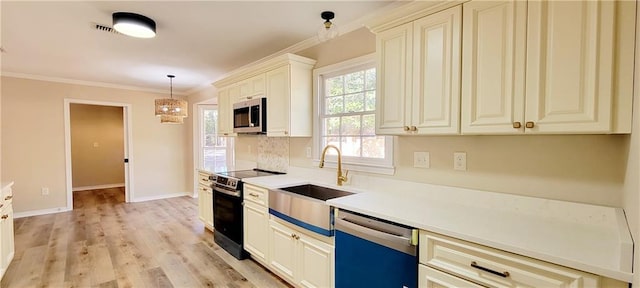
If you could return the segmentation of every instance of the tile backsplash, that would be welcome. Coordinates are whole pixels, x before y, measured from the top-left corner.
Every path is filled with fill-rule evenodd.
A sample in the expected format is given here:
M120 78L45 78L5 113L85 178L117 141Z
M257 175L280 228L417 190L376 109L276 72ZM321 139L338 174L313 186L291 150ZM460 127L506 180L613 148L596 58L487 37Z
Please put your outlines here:
M281 172L286 172L289 165L289 149L290 145L288 137L267 137L260 135L258 140L258 144L257 167L261 169L276 171Z

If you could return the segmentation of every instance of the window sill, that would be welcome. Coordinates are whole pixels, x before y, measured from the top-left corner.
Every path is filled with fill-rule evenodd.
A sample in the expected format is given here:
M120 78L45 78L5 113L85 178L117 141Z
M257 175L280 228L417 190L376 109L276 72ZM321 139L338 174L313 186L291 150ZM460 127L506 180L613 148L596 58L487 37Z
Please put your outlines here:
M395 175L395 167L393 166L375 165L371 164L355 163L342 162L342 169L345 170L363 172L379 174L388 175ZM337 168L337 162L333 161L326 160L324 166L327 168ZM313 162L317 167L321 161L318 159L314 159Z

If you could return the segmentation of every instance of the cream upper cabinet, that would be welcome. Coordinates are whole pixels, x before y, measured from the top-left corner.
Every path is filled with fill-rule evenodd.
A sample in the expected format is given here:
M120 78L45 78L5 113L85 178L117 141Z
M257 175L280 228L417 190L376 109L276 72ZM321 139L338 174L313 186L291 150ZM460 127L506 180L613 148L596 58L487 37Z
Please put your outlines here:
M632 82L626 75L632 74L633 42L625 39L633 36L635 17L630 11L635 11L635 1L508 1L498 2L473 1L463 4L462 107L462 134L579 133L630 133Z
M462 133L521 133L522 129L514 128L514 123L519 122L523 128L524 108L524 89L526 22L527 3L523 1L506 1L500 2L473 1L463 4L462 61Z
M525 131L544 133L571 132L585 132L590 133L609 132L611 128L613 81L615 6L613 1L528 1L526 93Z
M267 136L282 137L312 137L312 77L311 70L313 66L307 59L303 62L291 61L286 65L266 72L266 90L265 94L267 98Z
M241 101L255 98L260 97L264 97L265 89L265 75L263 74L258 75L243 81L238 84L240 90L239 93L239 97L236 101Z
M233 123L232 119L233 115L231 97L230 99L229 91L233 89L223 88L218 91L218 127L217 134L224 136L236 136L233 132Z
M460 47L461 7L457 6L381 32L377 34L378 72L377 118L376 133L397 135L418 134L455 134L459 133L460 89Z

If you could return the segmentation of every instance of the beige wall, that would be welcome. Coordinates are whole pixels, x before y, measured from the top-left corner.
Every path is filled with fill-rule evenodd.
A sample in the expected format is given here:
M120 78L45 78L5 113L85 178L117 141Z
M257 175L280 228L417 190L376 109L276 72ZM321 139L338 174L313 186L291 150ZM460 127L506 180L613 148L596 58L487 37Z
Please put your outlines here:
M70 111L71 142L72 156L72 188L106 185L121 184L125 183L124 170L124 138L123 107L76 104L71 104Z
M125 103L132 105L132 148L130 152L131 184L134 195L134 201L168 196L189 191L187 173L190 169L186 152L189 141L185 125L175 125L161 124L154 114L154 99L164 97L168 95L128 90L77 85L6 77L2 77L2 147L2 179L15 181L14 209L18 212L33 211L66 207L64 135L64 98ZM48 187L51 195L41 196L41 187Z

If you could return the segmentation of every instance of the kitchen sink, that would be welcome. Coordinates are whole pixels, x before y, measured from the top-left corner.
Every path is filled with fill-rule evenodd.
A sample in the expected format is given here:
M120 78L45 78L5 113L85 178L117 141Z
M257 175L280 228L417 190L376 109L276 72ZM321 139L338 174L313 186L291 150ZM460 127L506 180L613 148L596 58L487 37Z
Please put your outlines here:
M315 185L311 184L302 185L282 188L282 190L290 192L304 196L309 197L323 201L353 194L354 193L349 192Z
M269 191L269 213L281 219L316 233L327 236L334 236L334 212L331 206L325 203L326 200L353 194L353 193L325 187L307 184L274 189Z

